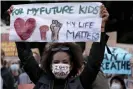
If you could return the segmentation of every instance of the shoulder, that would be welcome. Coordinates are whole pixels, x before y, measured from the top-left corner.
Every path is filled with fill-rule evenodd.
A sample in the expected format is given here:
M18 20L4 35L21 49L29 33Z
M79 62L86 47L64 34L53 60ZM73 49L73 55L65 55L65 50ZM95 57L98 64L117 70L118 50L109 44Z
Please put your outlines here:
M11 75L11 73L9 69L7 68L2 68L1 71L1 75L3 76L7 75Z
M29 76L25 73L23 73L18 76L20 77L25 77Z

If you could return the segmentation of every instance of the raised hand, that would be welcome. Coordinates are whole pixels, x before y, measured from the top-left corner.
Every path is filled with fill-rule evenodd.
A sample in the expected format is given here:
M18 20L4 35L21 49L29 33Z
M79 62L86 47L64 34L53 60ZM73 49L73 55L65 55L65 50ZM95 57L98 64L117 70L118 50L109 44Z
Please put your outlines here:
M100 15L102 18L102 24L101 29L102 27L102 32L104 32L105 28L104 30L107 19L108 21L109 14L107 10L103 4L101 7Z

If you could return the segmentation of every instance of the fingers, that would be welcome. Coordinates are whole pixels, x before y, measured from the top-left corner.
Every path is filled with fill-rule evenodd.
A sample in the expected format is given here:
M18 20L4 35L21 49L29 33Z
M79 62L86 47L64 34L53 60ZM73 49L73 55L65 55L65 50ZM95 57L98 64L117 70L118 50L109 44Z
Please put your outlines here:
M7 11L9 15L11 14L14 8L12 4L11 6Z
M101 5L100 9L101 9L100 13L100 17L104 18L102 19L106 21L108 19L109 15L108 11L107 10L104 5Z
M100 15L102 18L103 14L108 13L107 10L103 4L100 8L101 9L100 11Z

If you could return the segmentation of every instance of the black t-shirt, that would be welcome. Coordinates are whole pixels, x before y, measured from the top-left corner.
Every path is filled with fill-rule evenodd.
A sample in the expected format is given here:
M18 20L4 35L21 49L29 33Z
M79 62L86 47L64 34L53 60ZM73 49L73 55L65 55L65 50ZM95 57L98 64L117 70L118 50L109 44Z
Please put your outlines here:
M65 87L66 83L66 80L57 79L56 78L53 82L51 87L54 87L51 89L65 89L66 85Z

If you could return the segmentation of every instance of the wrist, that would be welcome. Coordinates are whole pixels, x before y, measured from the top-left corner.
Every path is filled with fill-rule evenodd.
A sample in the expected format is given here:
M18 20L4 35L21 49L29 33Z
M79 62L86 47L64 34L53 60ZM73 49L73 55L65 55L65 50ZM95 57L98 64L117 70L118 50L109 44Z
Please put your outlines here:
M101 32L105 32L105 28L103 28L105 27L101 28Z
M105 28L105 26L106 22L102 22L101 28Z

